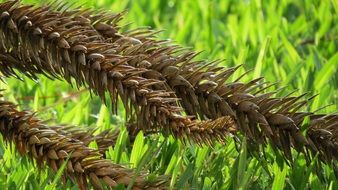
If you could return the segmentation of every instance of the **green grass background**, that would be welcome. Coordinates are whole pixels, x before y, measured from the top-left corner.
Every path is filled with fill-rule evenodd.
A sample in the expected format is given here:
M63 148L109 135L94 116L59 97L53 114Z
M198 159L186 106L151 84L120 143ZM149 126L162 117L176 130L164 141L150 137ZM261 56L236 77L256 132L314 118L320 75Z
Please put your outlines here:
M307 92L311 95L318 94L317 98L306 106L307 110L314 111L326 105L331 105L321 110L322 113L337 112L338 104L338 24L338 0L272 0L268 1L260 0L138 0L86 0L81 2L86 7L116 11L129 10L121 24L129 24L128 28L147 26L157 29L164 29L159 38L171 38L176 43L193 48L198 51L205 50L199 58L210 59L224 59L223 66L228 67L240 64L245 65L234 77L238 76L247 70L254 69L249 75L242 79L246 81L258 76L263 76L269 81L280 82L279 87L287 86L279 95L284 95L293 90L298 90L295 94ZM37 82L24 77L22 82L12 78L6 79L6 83L1 82L0 87L6 89L5 94L6 99L18 103L21 109L29 109L37 112L38 116L43 119L51 119L50 123L64 123L85 126L98 126L102 130L115 127L122 128L117 144L109 150L107 154L109 159L127 166L150 171L150 178L160 174L172 175L171 187L179 189L297 189L338 189L338 184L331 168L323 165L322 180L312 172L315 170L314 163L307 167L303 156L295 154L294 167L288 167L279 153L268 147L264 158L254 158L249 154L244 138L238 152L234 143L230 138L226 145L216 144L213 148L190 145L186 146L170 137L154 136L144 138L142 133L138 135L132 148L123 127L125 121L122 105L117 116L112 115L109 107L102 105L98 97L92 96L84 88L79 91L62 81L54 81L41 76ZM0 189L76 189L73 183L62 184L57 176L47 169L40 171L28 158L19 156L15 151L15 147L5 145L0 134ZM42 4L46 1L24 0L25 3ZM91 146L96 147L94 142Z

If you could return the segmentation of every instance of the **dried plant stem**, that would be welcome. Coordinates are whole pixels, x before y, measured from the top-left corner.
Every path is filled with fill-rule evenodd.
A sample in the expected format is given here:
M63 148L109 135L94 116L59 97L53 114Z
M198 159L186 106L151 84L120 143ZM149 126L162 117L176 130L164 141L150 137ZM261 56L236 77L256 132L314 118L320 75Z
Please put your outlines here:
M129 64L138 68L148 68L148 73L142 74L144 78L161 80L166 83L167 90L172 90L180 100L181 105L188 114L211 119L227 116L235 118L238 129L247 136L253 145L264 144L269 141L274 147L283 151L287 159L292 161L291 146L306 154L309 148L315 155L320 150L322 160L329 162L337 160L338 148L337 134L338 130L338 115L325 115L319 116L309 112L298 111L309 102L313 97L306 100L302 100L306 94L299 96L288 95L280 98L275 96L279 90L264 94L262 92L275 85L264 82L262 77L246 83L239 82L245 73L233 81L228 81L239 67L229 68L218 66L219 62L197 61L193 59L199 54L170 43L170 41L157 40L154 34L157 32L147 29L137 29L126 32L119 32L118 20L121 21L122 14L99 13L93 15L81 14L83 24L89 24L108 41L121 47L121 55L130 56L134 58ZM304 119L309 116L311 121L309 125L302 126ZM307 130L307 136L303 135L301 131L302 128ZM74 11L68 13L65 9L65 14L74 14ZM136 40L139 45L133 45ZM323 121L318 127L318 121ZM323 134L328 135L323 138Z
M56 172L67 159L69 156L64 175L76 181L80 189L86 189L88 179L95 189L102 189L103 185L115 187L119 184L123 184L127 186L133 182L133 189L165 189L165 178L147 182L145 174L137 174L132 170L119 165L115 164L108 160L103 159L102 154L95 150L87 147L83 142L68 136L75 136L81 139L89 139L73 132L68 132L65 127L60 126L52 127L48 127L41 121L28 112L16 110L15 105L9 102L4 101L0 101L0 131L6 141L14 142L18 152L22 155L27 155L35 160L39 167L42 167L46 164Z
M303 100L305 95L297 96L288 95L284 97L275 97L278 91L261 93L274 85L263 82L263 78L259 78L246 83L239 82L247 73L232 81L228 81L239 67L229 68L218 66L218 62L199 61L195 60L197 53L172 44L168 41L158 40L153 36L156 32L146 29L138 29L123 33L119 32L118 22L123 14L113 14L101 13L96 15L94 11L82 10L66 10L66 4L62 3L55 8L47 7L34 8L27 6L22 6L18 3L9 2L0 5L0 9L3 13L0 18L1 26L1 71L6 75L15 75L14 67L33 77L37 73L45 73L54 78L60 76L70 82L70 78L74 78L78 85L86 84L105 101L104 93L109 91L115 112L118 93L121 98L135 130L156 131L160 130L170 132L176 136L199 143L209 143L216 139L222 142L228 133L235 134L239 131L243 134L255 145L265 145L268 141L275 148L281 150L287 159L292 161L291 148L304 153L310 161L309 149L315 154L319 152L321 159L329 163L337 160L337 137L338 115L315 115L315 113L299 111L313 98ZM187 114L206 120L201 122L181 114L181 106ZM310 122L307 126L302 124L306 117L310 117ZM306 135L302 135L302 128L306 130Z
M264 144L269 140L274 147L283 151L287 159L292 160L291 149L293 147L307 155L307 148L314 152L324 144L317 145L301 133L302 123L306 116L317 117L312 113L298 111L310 100L302 100L303 95L298 97L289 95L281 98L274 97L276 92L264 94L260 93L273 85L265 85L261 78L245 83L238 82L246 73L232 82L226 82L239 67L229 69L218 66L218 62L197 61L193 60L197 53L185 50L166 41L159 41L154 38L154 32L147 29L139 29L120 34L118 23L122 14L109 14L105 13L95 14L91 11L73 10L63 10L66 4L61 4L55 8L58 12L49 7L42 10L44 14L33 12L28 16L41 15L38 22L51 25L48 31L43 24L39 28L41 32L39 40L48 41L50 35L59 30L91 31L80 33L87 35L85 40L79 40L74 43L68 42L72 37L59 37L55 39L58 43L51 43L50 48L51 59L40 55L43 49L23 55L18 51L8 52L8 48L4 44L3 53L4 63L1 70L7 75L13 75L13 67L32 75L43 72L53 75L58 76L60 72L53 72L61 69L61 76L67 79L71 75L81 84L85 82L104 99L103 95L105 91L109 91L112 99L117 101L116 92L120 94L128 112L139 117L131 117L131 121L136 123L136 130L156 131L159 126L169 126L168 130L178 137L186 137L198 143L205 142L210 144L212 139L218 139L222 141L229 132L235 134L239 130L248 137L252 144ZM116 64L108 64L104 61L93 60L89 58L91 54L85 51L85 60L90 62L86 65L92 65L88 74L88 68L81 70L81 63L72 61L74 56L78 61L79 53L71 50L80 42L88 50L88 46L96 47L99 42L99 48L92 48L93 54L103 60L112 55L118 66L124 65L119 70L111 70L116 74L138 76L135 78L127 77L123 83L122 79L114 79L115 74L110 81L102 69L106 67L116 67ZM13 22L6 17L2 22L8 24L3 27L4 36L12 36L7 40L13 50L20 49L13 39L21 36L14 33L12 28L20 28L20 18L15 16L16 11L11 11ZM203 119L215 119L217 120L197 123L179 115L180 109L176 102L180 97L180 104L188 114L197 116ZM337 116L323 116L321 120L331 117L331 131L334 136L336 132ZM146 100L136 97L139 91L156 92ZM151 83L151 87L144 89L138 89L141 78ZM53 16L62 23L51 24L44 15ZM71 47L65 50L58 46L62 38ZM64 52L70 56L69 66L57 64L59 60L67 63L67 56L63 56ZM18 4L3 6L4 10L21 8ZM111 81L118 84L113 91L106 85ZM71 23L72 28L59 28L66 23ZM33 56L29 55L38 55L27 63L25 59ZM331 142L333 147L338 146L334 138ZM134 106L135 115L129 105L130 101ZM168 121L168 116L173 116L175 122ZM23 29L21 32L30 35L29 31ZM323 156L329 162L333 157ZM139 71L137 75L132 74L135 69ZM156 106L148 103L151 99ZM79 37L79 33L75 33L74 37ZM100 74L93 72L98 69ZM166 108L162 103L168 103ZM311 123L309 130L314 127ZM33 41L28 38L27 43ZM125 82L128 89L124 89ZM100 46L109 46L108 49ZM105 52L113 52L106 55Z
M76 139L84 143L87 147L90 143L95 141L98 147L98 149L101 154L105 154L105 151L110 147L114 146L116 142L119 135L119 130L117 130L117 129L113 131L109 130L106 130L96 135L94 135L95 131L95 128L86 129L86 130L82 129L77 126L51 126L53 127L49 127L56 132L61 135L67 136L67 137L72 139Z
M117 108L118 96L119 94L125 107L127 115L131 122L137 123L137 129L148 130L158 129L167 133L171 133L177 137L185 137L189 135L189 139L199 143L202 138L206 143L218 137L211 134L222 134L222 141L235 125L232 118L228 116L219 118L215 121L206 121L200 122L191 117L182 115L175 93L166 89L166 84L159 80L146 78L142 75L149 72L146 68L135 68L128 63L134 57L124 56L119 53L120 49L116 44L109 43L90 26L77 21L79 18L75 15L71 16L52 10L48 7L35 7L22 5L18 2L8 2L0 4L0 22L1 26L0 35L1 42L0 46L1 52L12 54L16 61L11 60L11 65L2 64L2 70L5 75L12 75L14 67L33 77L37 73L44 73L53 78L61 77L70 82L73 77L78 85L87 85L105 101L105 93L108 92L112 100L114 112Z

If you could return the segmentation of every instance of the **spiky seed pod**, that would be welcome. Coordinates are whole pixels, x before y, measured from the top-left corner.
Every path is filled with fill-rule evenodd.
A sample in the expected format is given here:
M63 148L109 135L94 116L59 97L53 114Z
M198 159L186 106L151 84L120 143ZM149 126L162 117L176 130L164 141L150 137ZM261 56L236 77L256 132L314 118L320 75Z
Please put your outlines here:
M133 182L133 189L165 189L167 180L163 177L159 177L157 180L151 181L146 180L145 174L137 174L132 170L117 164L113 164L111 161L103 159L102 154L95 150L87 147L82 141L69 137L70 135L64 127L55 127L51 128L47 126L41 121L28 112L16 110L15 105L9 102L4 101L0 101L0 132L6 141L15 143L18 151L21 155L26 155L35 160L39 167L43 167L46 163L54 172L58 171L62 164L69 158L65 168L64 175L68 177L78 184L80 189L87 189L89 183L96 189L103 189L103 186L115 187L119 184L123 184L126 186ZM60 130L52 130L62 128L64 134L59 134Z
M113 50L121 55L130 57L127 65L141 69L148 68L144 72L140 72L140 76L148 80L155 80L151 84L158 88L163 89L163 86L175 91L177 97L181 98L181 103L187 113L198 115L202 118L217 118L221 116L230 116L235 118L239 129L254 143L266 143L266 138L270 139L273 146L278 148L283 151L286 157L291 160L290 146L294 146L300 151L306 153L302 147L303 145L314 150L300 131L301 124L305 117L314 114L310 113L299 113L298 111L307 101L300 101L302 96L298 97L287 96L283 98L271 98L276 92L261 94L261 92L272 85L262 86L262 77L247 83L238 82L246 73L233 82L226 82L238 67L228 69L217 66L217 62L194 61L193 59L198 54L190 51L185 51L178 46L174 46L166 41L158 41L154 39L155 32L148 30L137 30L131 31L122 35L116 32L118 28L117 23L121 16L103 14L90 16L90 12L82 11L64 11L63 15L69 16L74 15L84 21L79 24L86 26L91 23L95 23L94 28L113 44L117 44L117 48ZM142 110L148 113L156 113L157 110L152 107L147 110ZM127 81L127 85L136 85L138 81L134 80ZM94 54L90 58L97 59L102 59L105 57ZM93 67L97 70L102 68L96 62ZM123 75L119 73L112 74L121 79ZM151 99L156 102L160 102L160 98L156 97ZM149 89L142 89L142 93L147 93ZM83 64L85 64L85 59L81 58ZM8 18L8 13L3 15ZM132 92L130 97L135 97ZM162 80L161 85L158 80ZM81 51L85 51L84 47ZM167 102L171 102L170 98ZM147 102L143 100L140 102Z
M197 61L193 60L197 53L190 51L183 50L180 46L174 45L167 41L156 40L154 36L155 32L148 29L138 29L123 33L119 31L118 22L121 18L121 14L112 15L104 13L99 14L102 19L98 22L95 18L99 15L86 15L91 23L105 25L105 27L99 28L94 27L102 36L112 43L117 44L121 47L119 51L122 55L135 57L127 63L139 68L146 68L150 71L141 75L147 78L159 79L165 81L169 90L175 91L177 97L180 98L180 103L188 114L194 115L198 115L202 118L217 118L223 116L231 116L236 119L238 128L255 144L266 143L268 138L273 146L283 151L286 157L292 161L291 150L291 146L306 154L304 146L312 151L316 154L316 150L320 148L322 155L322 159L329 162L337 158L325 154L335 155L338 152L336 148L337 140L335 137L337 133L337 126L338 120L336 116L331 116L330 124L325 122L314 132L311 127L308 127L308 138L304 137L301 132L302 125L304 118L310 115L313 119L314 113L300 113L299 111L312 97L308 100L302 101L303 95L294 97L290 94L282 98L278 98L272 97L278 92L260 93L274 85L272 84L264 85L263 78L259 78L246 83L239 82L242 77L248 73L245 73L232 82L227 82L239 67L236 67L228 69L218 66L218 62ZM318 131L328 131L324 126L329 126L333 133L333 138L327 141L331 146L327 146L323 140L321 144L311 143L311 139L315 138L324 139L320 136ZM332 147L329 152L321 146ZM326 120L326 116L320 119Z
M187 141L192 141L198 144L204 143L211 144L212 140L217 140L224 143L224 139L229 133L233 133L236 131L235 124L230 117L223 117L210 121L206 121L198 122L193 120L193 121L184 122L184 117L177 115L175 115L176 118L183 119L179 126L175 122L170 123L171 127L169 132L173 133L176 137L181 138ZM9 53L0 53L0 63L2 63L0 69L9 76L12 75L16 75L14 70L11 66L20 64L20 60L14 56L13 57L13 52ZM100 147L102 146L107 147L108 144L104 145L104 141L110 142L102 137L98 138ZM137 124L132 126L129 130L138 131L141 129ZM153 112L153 110L146 110L144 114L149 116L149 112ZM155 100L155 97L152 97L152 100ZM144 130L151 132L150 130L146 129ZM18 70L23 68L17 67ZM168 97L166 100L171 101ZM84 138L79 136L76 138ZM26 73L28 71L22 70ZM90 137L87 141L92 139ZM88 135L87 133L82 135ZM102 148L103 151L106 148ZM164 110L162 107L160 109Z
M308 140L311 146L315 147L316 151L320 152L319 156L321 156L323 160L338 160L338 154L337 150L338 146L338 115L315 115L311 116L311 122L307 132L308 136ZM336 172L338 172L338 168L336 168Z
M119 48L116 44L108 43L89 25L84 24L76 20L76 14L71 17L66 14L59 13L51 10L47 7L36 7L20 5L20 3L11 1L0 4L0 11L4 15L0 20L0 38L3 43L0 44L0 49L4 54L9 53L17 60L15 66L19 63L32 66L18 66L18 69L24 69L24 72L34 76L33 73L41 71L48 74L52 77L56 76L60 76L69 82L74 78L78 85L87 85L105 101L105 92L109 92L111 98L113 103L113 110L117 110L118 95L120 96L125 107L128 118L136 119L137 127L144 130L155 129L163 129L177 136L186 137L186 132L190 129L184 130L180 128L194 128L195 133L203 133L207 127L209 131L216 130L223 130L225 134L234 124L229 116L221 118L223 122L212 122L214 121L203 122L202 126L198 121L181 115L181 109L177 104L177 99L174 93L166 89L164 84L160 81L156 79L146 79L143 74L152 74L152 72L144 68L136 68L128 63L133 57L124 56L115 52L120 52ZM7 75L14 70L4 63L1 67ZM214 136L211 136L207 141L213 140ZM206 135L200 135L205 138L210 137ZM138 44L135 40L132 44ZM96 27L100 29L104 26ZM215 123L219 125L215 127Z
M117 140L119 134L119 130L117 130L117 129L113 131L109 130L106 130L96 135L94 135L94 134L96 130L95 128L86 129L82 129L77 126L52 126L51 129L56 131L58 134L67 136L67 137L81 141L85 144L84 145L88 146L90 143L95 141L98 147L99 153L104 154L106 150L110 147L114 146Z

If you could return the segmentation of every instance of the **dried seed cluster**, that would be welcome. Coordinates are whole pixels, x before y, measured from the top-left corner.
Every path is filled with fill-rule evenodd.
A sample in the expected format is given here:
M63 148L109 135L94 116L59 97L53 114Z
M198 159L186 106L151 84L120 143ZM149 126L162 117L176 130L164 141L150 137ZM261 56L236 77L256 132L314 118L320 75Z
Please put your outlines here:
M313 97L304 100L306 94L299 96L288 95L284 97L276 97L277 91L262 93L274 85L266 82L261 77L246 83L240 81L247 73L242 74L238 79L231 81L232 76L240 66L229 68L218 66L219 61L210 62L194 58L199 54L173 44L166 40L157 40L155 36L156 32L148 29L138 29L122 32L118 23L121 19L123 14L99 13L89 10L69 9L67 2L54 3L44 7L37 7L26 5L22 5L17 1L11 1L0 4L0 70L6 76L17 76L15 69L19 70L32 78L37 78L37 74L44 74L52 78L62 78L71 83L72 77L78 86L86 85L105 102L105 93L109 94L113 104L113 113L117 112L118 95L124 104L129 121L129 131L136 131L143 130L147 133L158 132L170 133L179 138L200 144L205 143L211 145L213 140L224 142L225 137L229 134L238 135L243 133L258 152L268 142L277 150L281 150L287 159L292 162L291 148L305 154L308 162L317 152L323 162L330 163L335 167L338 154L338 146L337 135L338 115L322 115L300 111ZM94 137L75 133L73 137L85 141ZM302 124L306 117L310 117L310 123L306 125ZM96 140L105 142L106 136L102 136ZM306 135L302 134L301 128L306 129ZM62 135L62 130L55 130ZM183 111L190 116L185 116ZM195 119L199 117L202 121Z
M3 64L1 69L5 75L14 75L13 67L33 76L37 73L44 73L52 77L61 77L70 82L72 77L78 85L87 85L105 101L105 92L109 93L113 104L113 111L117 113L118 94L125 107L130 122L136 123L136 127L145 131L157 129L183 137L189 134L189 139L198 142L202 139L208 142L216 138L223 140L225 136L234 126L233 118L226 116L222 117L215 121L205 121L201 123L191 117L182 115L180 107L177 103L178 99L173 91L166 89L166 84L162 81L148 76L152 71L145 68L137 68L130 64L135 58L134 56L123 55L124 48L120 44L107 42L90 23L86 22L85 16L91 12L87 11L58 11L54 11L49 7L34 7L27 5L22 5L18 2L9 1L0 5L1 14L0 19L1 28L0 32L2 59L12 64ZM95 27L100 30L104 25L96 22ZM98 19L92 15L93 20Z
M87 147L86 143L92 139L99 139L102 137L89 136L79 130L75 131L63 126L48 127L28 112L18 111L12 103L4 101L0 101L0 131L3 135L6 141L14 142L19 153L23 155L28 154L31 158L35 159L39 167L43 167L46 164L56 172L69 157L64 174L77 183L80 189L84 189L88 186L87 178L95 189L103 189L102 185L111 187L115 187L119 184L124 184L127 186L134 181L133 189L163 189L167 180L159 178L155 181L147 181L144 174L138 175L132 170L119 165L115 164L108 160L103 159L102 154L98 151ZM101 135L105 136L106 132ZM80 139L85 141L77 140Z
M98 149L101 154L105 154L105 151L110 147L114 146L117 140L119 134L119 130L113 130L115 131L107 130L106 130L102 132L97 135L94 135L95 131L96 131L95 128L85 129L87 130L81 129L77 126L52 126L54 127L49 127L57 133L61 135L67 136L69 138L75 139L83 142L87 147L90 143L95 141L98 147Z
M142 75L147 78L165 81L167 90L172 90L180 100L180 104L188 114L198 116L202 119L214 119L229 115L235 120L237 128L231 132L239 131L248 138L253 146L257 148L256 144L265 144L269 142L273 147L282 151L287 159L292 162L291 148L293 147L307 156L308 161L312 160L307 150L311 150L314 154L321 153L320 157L325 161L337 160L338 149L337 133L338 129L338 115L317 115L313 113L300 111L314 96L304 101L305 94L298 96L292 96L292 93L284 97L275 97L279 90L267 93L262 93L275 85L264 81L263 77L255 79L247 83L240 82L241 78L247 74L246 72L233 81L229 81L232 76L241 66L226 68L218 65L219 61L211 62L193 59L199 54L173 44L169 41L157 40L155 36L155 32L148 29L138 29L126 32L119 32L118 22L122 14L112 15L105 13L100 13L101 20L97 21L95 16L86 15L92 26L108 41L123 47L122 55L137 57L128 63L138 68L148 68L148 72ZM310 124L306 126L301 126L306 117L310 117ZM305 137L301 131L302 127L307 129L308 133ZM313 136L313 131L317 131L317 137ZM321 143L319 139L327 141Z
M113 44L117 44L119 55L134 57L127 62L136 68L147 68L147 72L142 73L143 78L159 80L165 83L164 88L168 91L174 91L179 100L181 105L188 114L198 116L203 119L215 119L225 116L230 116L235 119L238 129L248 137L252 144L264 144L269 141L274 147L283 151L287 159L292 161L291 148L293 147L307 155L308 160L311 159L307 152L308 148L316 154L320 149L322 159L327 161L336 160L336 157L326 156L330 151L321 152L330 148L336 155L337 140L335 136L338 124L337 115L319 116L309 112L300 112L300 110L312 97L307 100L303 100L304 94L300 96L292 96L292 93L282 98L274 97L277 91L264 94L263 91L275 85L263 81L262 77L246 83L239 82L246 72L234 81L228 81L240 66L228 69L218 66L218 62L197 61L193 58L198 54L176 45L172 45L168 40L157 40L155 36L156 32L148 29L138 29L126 32L121 32L117 22L121 20L122 14L114 14L106 13L94 14L86 13L79 16L83 24L90 24L104 39ZM328 144L324 143L316 144L314 136L310 135L316 127L314 127L318 120L325 121L327 127L323 130L332 135L326 139ZM309 132L308 138L304 137L300 129L304 120L308 115L311 119L311 123L307 128ZM70 10L64 9L65 14L69 16L82 10ZM66 4L59 4L56 9L61 9ZM206 141L200 138L198 142ZM229 132L238 131L234 129ZM318 138L323 139L319 134Z

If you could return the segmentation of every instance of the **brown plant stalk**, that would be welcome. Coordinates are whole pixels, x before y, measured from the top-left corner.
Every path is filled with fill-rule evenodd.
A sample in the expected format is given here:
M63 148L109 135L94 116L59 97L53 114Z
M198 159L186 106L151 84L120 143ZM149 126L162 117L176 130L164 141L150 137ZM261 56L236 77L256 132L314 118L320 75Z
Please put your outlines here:
M96 130L95 128L86 129L86 131L84 128L80 128L77 126L52 126L50 128L60 135L63 135L73 139L76 139L84 143L84 145L88 146L91 142L95 142L97 145L98 149L101 154L105 154L105 152L109 147L113 147L115 144L117 140L119 134L119 130L117 130L117 129L113 131L109 130L106 130L96 135L94 134Z
M218 66L219 61L210 62L194 59L198 53L185 49L168 41L159 40L153 35L157 32L147 29L138 29L122 32L118 24L123 14L100 13L91 15L84 13L80 10L70 11L64 10L66 15L77 14L81 24L89 24L108 41L121 47L120 53L125 56L132 56L135 60L127 62L137 68L145 67L150 71L141 75L146 78L166 81L167 90L172 90L180 100L180 104L188 114L198 116L202 119L213 119L225 116L230 116L235 119L238 129L248 137L254 148L258 144L265 144L268 140L276 148L282 150L287 159L292 161L291 146L309 156L306 150L310 150L316 155L319 150L321 159L328 162L337 160L338 148L337 134L338 130L338 115L317 115L311 112L303 112L299 111L314 97L304 100L305 94L298 96L292 96L292 93L284 97L276 97L278 90L264 94L262 92L275 85L264 82L262 77L245 83L239 81L246 73L233 81L229 81L231 77L240 66L229 68ZM310 117L310 124L302 125L306 117ZM302 134L301 129L307 129L306 136ZM63 7L62 3L56 7ZM139 45L134 45L136 40Z
M261 93L273 85L263 82L263 78L259 78L247 83L239 82L246 73L234 81L229 81L231 76L240 67L228 68L218 66L218 61L212 62L195 60L197 53L172 44L168 41L158 40L153 36L156 32L146 29L138 29L122 33L118 24L122 14L95 13L89 10L68 10L66 3L44 7L35 9L12 3L0 5L0 10L7 12L1 19L3 35L2 39L6 42L2 49L2 59L1 70L6 76L15 74L14 68L33 76L37 73L46 73L50 76L55 77L61 76L70 82L71 75L80 84L86 83L105 100L104 93L108 91L114 103L117 102L116 91L120 95L128 114L132 115L131 122L137 123L135 128L150 131L156 131L160 128L168 129L177 137L183 136L187 139L191 139L198 143L206 142L211 145L211 140L217 139L222 142L229 132L235 134L239 131L247 137L253 145L265 144L269 142L277 149L282 150L287 160L292 160L291 148L304 153L310 161L309 149L315 154L319 152L322 160L329 162L337 160L337 133L338 119L337 115L317 115L313 113L299 110L311 100L302 100L305 95L297 96L274 97L277 92ZM25 33L27 37L25 43L34 48L33 52L23 52L16 39ZM188 115L193 115L207 121L197 123L187 117L182 117L180 106ZM32 45L37 27L41 30L38 40ZM30 21L38 22L28 30L23 27ZM310 117L309 125L302 125L305 117ZM48 52L41 48L42 44L47 44ZM150 85L140 89L142 81ZM72 36L61 35L63 30L67 35L71 30ZM113 57L114 61L110 60L106 63L107 57ZM66 41L70 48L62 47ZM302 128L306 130L306 135L302 135ZM51 54L50 58L40 53ZM76 48L80 43L81 51ZM87 67L83 67L81 63L85 63ZM149 95L141 96L141 92ZM129 108L130 102L134 107ZM84 57L86 61L79 61ZM115 88L111 89L111 82ZM27 19L23 16L36 19ZM15 33L17 28L19 35ZM178 99L180 104L175 103ZM78 40L73 42L72 38Z
M189 136L188 140L199 142L203 139L208 142L215 138L223 140L228 132L234 127L233 119L227 116L218 118L214 121L206 121L200 122L189 116L182 115L175 93L166 89L162 81L154 79L148 79L142 75L149 71L145 68L136 68L128 63L133 57L124 56L118 53L120 47L108 42L89 25L79 24L74 17L54 11L47 7L35 7L27 5L22 5L17 1L11 1L0 4L1 42L0 47L1 53L8 53L17 60L6 60L12 61L10 65L2 64L2 70L5 75L12 75L14 67L34 77L35 73L43 73L53 78L63 78L70 82L72 77L78 86L87 85L105 101L105 93L108 92L112 100L113 110L116 112L119 95L126 109L128 119L136 124L137 129L148 130L159 129L167 133L171 133L178 137L184 137Z
M87 147L85 141L95 139L95 137L88 137L82 132L72 130L68 132L68 128L61 126L48 127L40 120L36 118L30 113L26 111L18 111L12 103L5 101L0 101L0 131L6 141L15 143L17 151L22 155L26 155L35 160L39 167L44 167L46 163L54 172L58 171L64 162L69 158L64 171L64 175L77 183L80 189L87 189L88 181L93 185L94 189L102 189L104 185L110 187L115 187L119 184L123 184L127 186L132 183L133 189L165 189L166 185L166 178L160 177L153 181L146 180L146 174L136 174L134 170L128 169L121 165L115 164L108 160L103 159L102 154L98 151ZM84 140L84 142L79 140L78 139ZM71 138L73 136L78 138Z

